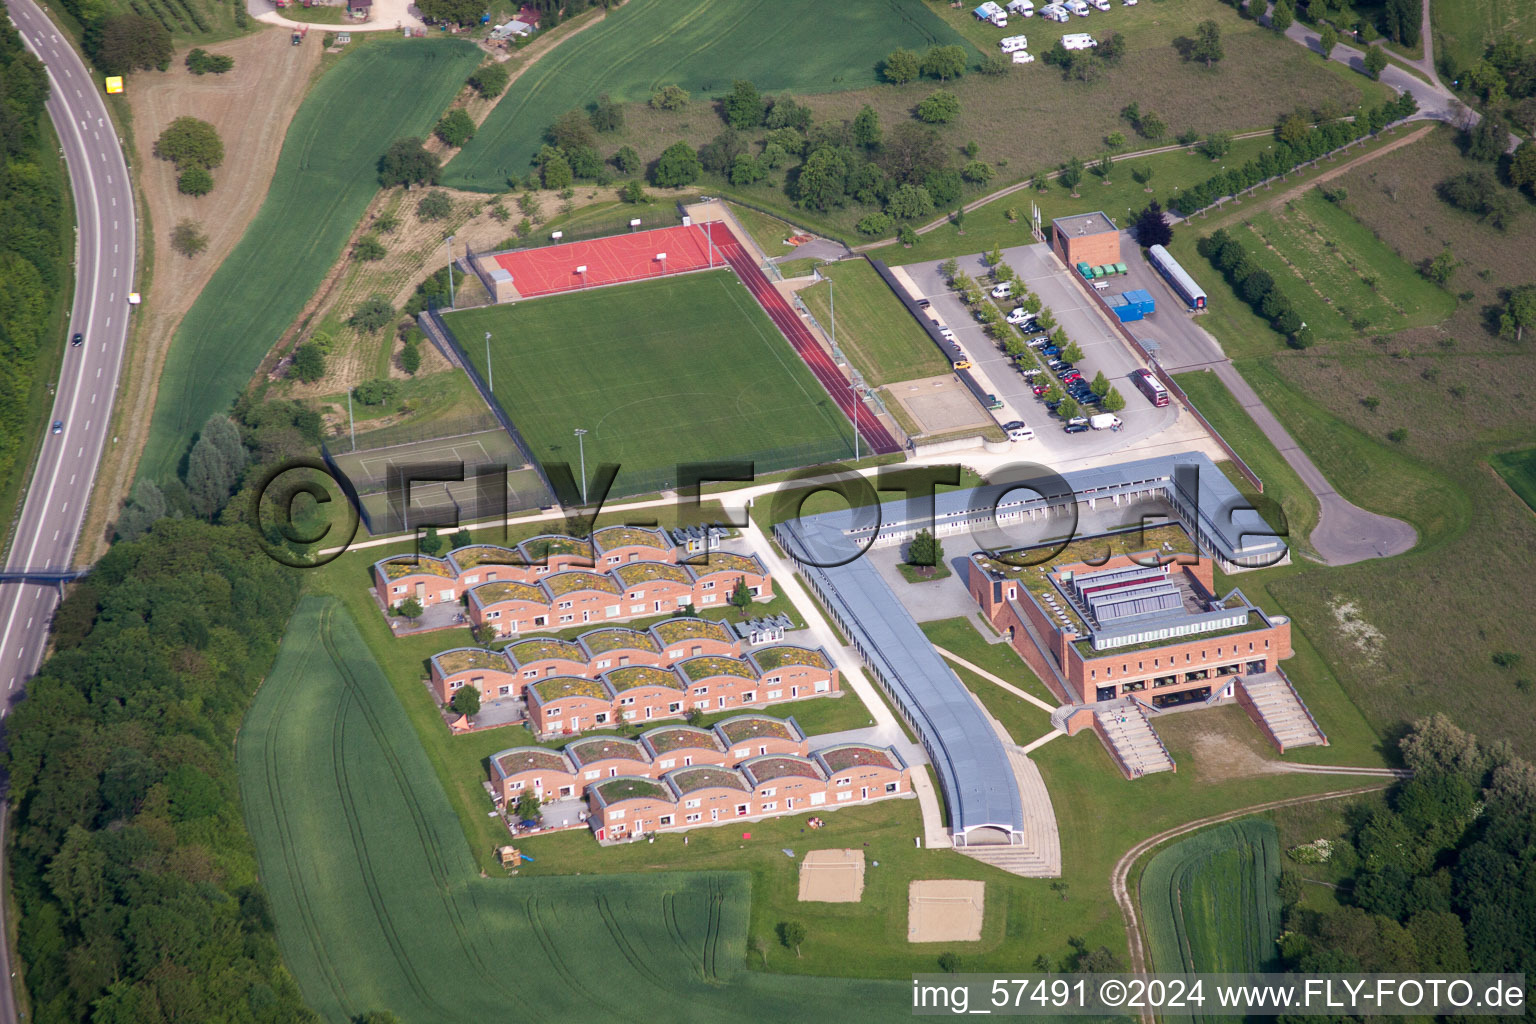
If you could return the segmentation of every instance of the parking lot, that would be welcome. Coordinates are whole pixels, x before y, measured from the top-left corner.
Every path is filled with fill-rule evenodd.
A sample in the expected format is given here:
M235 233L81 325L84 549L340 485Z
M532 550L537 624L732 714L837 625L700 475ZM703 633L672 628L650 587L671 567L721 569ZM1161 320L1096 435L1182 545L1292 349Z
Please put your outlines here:
M938 269L940 260L900 267L917 291L916 298L928 298L942 322L954 330L957 342L980 384L1004 403L1004 408L994 413L999 423L1020 419L1035 430L1035 440L1016 443L1022 455L1057 465L1127 449L1173 425L1179 412L1175 404L1155 409L1128 378L1141 365L1125 342L1120 339L1043 244L1004 249L1004 257L1030 289L1050 308L1070 339L1078 344L1085 357L1075 365L1089 380L1100 370L1126 399L1126 408L1117 414L1125 424L1121 430L1065 434L1061 421L1051 416L1011 361L973 318L961 298L948 287ZM988 268L979 254L958 259L959 269L983 283ZM1160 312L1153 316L1185 316L1168 301L1165 285L1153 292ZM1126 278L1116 278L1111 286L1115 291ZM1125 289L1141 286L1126 282Z

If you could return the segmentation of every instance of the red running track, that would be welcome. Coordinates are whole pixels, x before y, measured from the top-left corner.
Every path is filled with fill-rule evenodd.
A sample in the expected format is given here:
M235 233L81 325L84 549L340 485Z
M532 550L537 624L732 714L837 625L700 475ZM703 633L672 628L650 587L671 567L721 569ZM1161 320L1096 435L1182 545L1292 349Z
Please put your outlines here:
M852 394L847 381L784 297L768 280L756 263L726 226L717 222L704 225L717 249L843 412L853 421L856 400ZM861 409L856 421L860 432L872 453L884 455L901 451L901 446L874 415Z

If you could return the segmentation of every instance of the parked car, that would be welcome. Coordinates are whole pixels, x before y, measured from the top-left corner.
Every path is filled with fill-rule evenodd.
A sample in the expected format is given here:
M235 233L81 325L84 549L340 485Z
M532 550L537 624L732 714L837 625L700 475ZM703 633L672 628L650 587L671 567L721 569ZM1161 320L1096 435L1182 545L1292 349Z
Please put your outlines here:
M1022 327L1022 326L1031 322L1034 317L1021 306L1011 311L1006 318L1007 322L1011 325Z
M1019 420L1014 420L1003 424L1002 426L1005 431L1010 431L1023 428L1027 425L1023 421Z
M1050 389L1044 385L1035 385L1032 389L1033 394L1037 397L1045 395Z
M1069 424L1063 428L1066 433L1080 433L1089 431L1090 427L1085 423L1080 423L1076 424Z
M1060 346L1049 345L1042 350L1042 351L1045 356L1053 358L1058 357L1061 352Z
M1068 421L1069 425L1088 424L1089 420L1085 417L1079 416L1073 416Z
M1034 433L1032 429L1021 424L1016 428L1007 429L1007 435L1010 441L1025 441L1034 439Z
M953 330L945 326L940 326L939 331L940 335L947 341L952 343L956 341L956 336Z
M71 339L71 347L80 347L83 343L83 334L76 332Z
M931 301L925 298L918 300L917 305L922 309L928 309L931 305Z
M972 368L973 364L968 360L964 359L960 359L953 363L953 370L963 370Z
M1029 347L1038 349L1050 344L1049 335L1044 335L1028 340Z
M1102 404L1103 399L1097 395L1090 392L1088 394L1079 399L1080 404L1097 406Z
M1011 282L1004 281L998 284L992 288L990 294L992 298L997 299L1006 298L1011 295Z
M986 408L991 411L999 410L1003 408L1003 403L999 400L995 394L987 394Z

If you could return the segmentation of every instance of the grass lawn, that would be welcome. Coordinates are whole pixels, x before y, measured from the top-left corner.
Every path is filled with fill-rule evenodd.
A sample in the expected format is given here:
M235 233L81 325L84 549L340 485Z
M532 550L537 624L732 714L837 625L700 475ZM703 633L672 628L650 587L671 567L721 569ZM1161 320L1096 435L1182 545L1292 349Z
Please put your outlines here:
M1532 510L1536 512L1536 447L1519 451L1500 453L1490 457L1490 463L1509 486Z
M921 629L932 643L999 677L1054 706L1059 702L1008 643L989 643L978 630L974 621L967 618L954 618L923 623ZM1033 712L1040 709L1020 700L989 681L985 685L1008 700ZM1002 720L994 708L993 713Z
M1448 57L1457 69L1467 69L1483 57L1485 46L1504 36L1509 36L1530 44L1536 36L1536 9L1524 0L1466 0L1456 4L1431 4L1431 12L1437 58Z
M793 247L784 244L788 238L801 233L795 226L784 220L738 204L730 204L730 210L764 254L771 258L785 255L793 251Z
M290 125L267 198L237 246L218 269L184 319L167 356L139 475L162 482L172 477L191 438L210 415L226 411L278 337L292 323L337 258L378 187L376 164L388 140L407 135L425 135L483 55L467 40L382 40L350 50L312 88Z
M738 857L700 858L735 862L727 872L677 871L677 849L672 870L643 876L539 878L535 869L559 859L559 850L540 846L519 878L481 877L407 718L346 610L334 601L310 597L301 602L278 658L242 727L239 749L242 800L284 954L310 1006L336 1024L385 1006L408 1024L463 1024L504 1018L511 1004L534 1019L557 1021L633 1020L637 1013L702 1023L745 1016L760 1021L801 1021L806 1005L841 1005L841 1020L887 1020L902 1010L907 985L847 979L785 978L743 970L754 880ZM757 848L794 868L772 843ZM508 976L506 953L516 951L517 977ZM579 838L594 852L605 853L583 832ZM441 970L446 955L456 969Z
M1235 470L1227 474L1246 496L1254 501L1271 525L1288 530L1287 540L1293 547L1310 552L1310 536L1318 521L1318 501L1214 373L1196 371L1177 375L1176 380L1200 411L1263 481L1265 486L1262 496L1256 493L1247 479ZM1273 506L1261 504L1266 501L1278 503L1283 520L1273 514Z
M705 0L640 0L609 11L604 20L545 55L511 86L473 140L445 170L445 184L465 188L501 191L509 176L522 177L543 141L544 130L564 111L585 108L604 94L621 103L643 103L658 87L675 83L692 93L696 109L730 90L735 79L751 80L762 93L812 93L867 88L878 83L877 66L892 49L906 47L922 50L934 44L965 44L960 35L931 14L920 0L882 0L876 3L829 5L813 0L790 0L744 7L719 5ZM967 46L972 63L980 56Z
M1275 943L1281 931L1280 905L1276 889L1282 865L1277 830L1268 820L1248 819L1218 824L1157 852L1142 871L1139 888L1153 969L1160 972L1204 972L1249 973L1271 969L1276 958Z
M899 562L896 567L899 573L907 583L916 584L941 580L954 574L947 565L931 566L924 566L920 567L903 562Z
M947 373L951 364L867 260L849 260L824 266L820 272L829 279L798 292L822 327L835 331L835 339L872 387ZM834 324L832 313L840 312Z
M490 426L496 425L474 385L467 376L455 368L396 380L398 391L393 400L373 406L365 405L354 398L351 403L351 415L359 433L379 429L399 422L424 438L439 423L458 422L474 418L486 420ZM348 392L325 396L320 401L321 411L339 417L339 430L344 432L347 426ZM386 357L393 345L385 348Z
M1529 345L1516 345L1488 330L1485 315L1506 288L1536 278L1536 255L1519 223L1503 233L1448 206L1435 195L1436 183L1471 166L1459 153L1453 128L1438 127L1425 138L1349 171L1334 182L1347 190L1346 209L1410 266L1449 247L1462 265L1450 283L1453 291L1472 293L1445 322L1363 341L1324 343L1303 352L1252 353L1237 364L1343 497L1367 509L1408 519L1420 532L1420 546L1404 556L1335 568L1298 564L1232 578L1263 608L1291 616L1296 656L1284 667L1335 745L1293 755L1299 760L1359 763L1396 759L1390 741L1408 723L1438 711L1486 739L1506 739L1522 757L1536 752L1536 737L1527 726L1536 704L1529 680L1536 648L1520 616L1490 614L1487 595L1496 593L1500 609L1536 607L1536 521L1530 509L1488 465L1499 454L1526 450L1536 434L1536 359ZM1486 414L1470 402L1493 380L1506 389L1495 415ZM1231 353L1235 344L1213 312L1203 321ZM1500 651L1521 655L1521 665L1505 669L1491 660ZM1375 409L1362 404L1363 395L1380 398Z
M753 461L761 472L833 461L853 454L852 426L732 272L719 270L452 313L445 317L483 375L486 371L481 336L491 331L493 378L498 400L524 434L537 460L569 462L575 475L580 451L572 430L585 428L584 450L590 478L603 463L619 464L614 496L656 491L674 485L679 463L715 461L724 456Z
M1421 276L1361 223L1315 189L1286 204L1285 210L1261 213L1247 222L1248 235L1238 234L1260 265L1270 272L1320 339L1340 339L1361 331L1392 331L1438 323L1455 311L1455 297Z

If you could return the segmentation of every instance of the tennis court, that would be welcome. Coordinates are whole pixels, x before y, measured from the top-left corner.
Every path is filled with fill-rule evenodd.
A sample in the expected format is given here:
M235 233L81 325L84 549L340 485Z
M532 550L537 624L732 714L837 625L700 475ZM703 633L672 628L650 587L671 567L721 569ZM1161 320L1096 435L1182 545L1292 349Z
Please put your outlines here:
M327 458L336 471L347 477L359 499L359 512L370 534L397 532L416 524L466 522L503 516L511 512L554 504L537 470L529 465L506 432L497 428L472 433L357 451L326 451ZM402 493L388 491L392 470L412 478L409 508L404 506ZM501 487L497 471L504 467L507 475L505 493ZM462 475L462 480L436 480L429 477Z
M482 263L489 262L510 274L517 295L525 298L609 284L638 281L724 265L724 259L714 247L711 232L718 230L723 237L728 232L724 225L706 224L662 228L552 246L479 256Z

